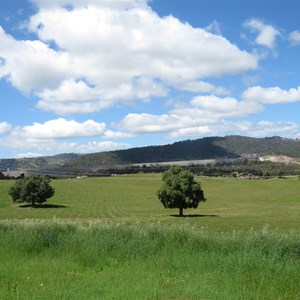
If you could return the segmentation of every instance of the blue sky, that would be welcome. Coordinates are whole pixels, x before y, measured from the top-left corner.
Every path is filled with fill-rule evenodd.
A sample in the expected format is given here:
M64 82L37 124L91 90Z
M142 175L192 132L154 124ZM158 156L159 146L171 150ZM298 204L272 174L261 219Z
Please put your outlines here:
M300 139L300 23L299 19L300 1L282 0L240 1L214 0L209 1L193 0L108 0L104 1L80 0L0 0L0 158L36 156L70 152L83 153L96 152L142 146L164 144L186 139L193 139L209 136L222 136L235 134L256 137L279 136Z

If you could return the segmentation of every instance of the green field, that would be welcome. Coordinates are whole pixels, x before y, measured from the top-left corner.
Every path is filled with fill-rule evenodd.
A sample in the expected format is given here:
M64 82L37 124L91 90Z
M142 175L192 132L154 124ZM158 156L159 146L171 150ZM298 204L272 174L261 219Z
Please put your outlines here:
M161 185L161 175L140 174L114 177L53 180L51 184L56 188L55 196L48 200L46 208L26 208L12 203L7 193L13 181L0 181L0 299L229 299L299 299L300 257L300 181L295 177L283 179L251 180L216 178L200 178L207 202L200 204L199 209L185 210L186 218L176 218L178 210L165 210L156 196L156 191Z
M137 175L110 177L54 180L50 183L55 187L56 192L54 197L48 200L49 207L36 209L28 208L20 208L18 204L13 204L7 192L12 182L8 181L0 181L0 219L47 219L55 217L61 219L83 220L98 219L104 222L110 221L151 222L191 223L208 226L213 230L221 231L241 229L261 228L266 224L281 230L300 229L299 219L300 213L300 182L296 176L286 179L255 180L233 179L201 178L202 187L208 200L200 204L198 209L191 209L184 211L190 218L179 219L171 216L179 212L175 209L169 210L163 208L156 195L156 191L161 185L161 175L141 174Z

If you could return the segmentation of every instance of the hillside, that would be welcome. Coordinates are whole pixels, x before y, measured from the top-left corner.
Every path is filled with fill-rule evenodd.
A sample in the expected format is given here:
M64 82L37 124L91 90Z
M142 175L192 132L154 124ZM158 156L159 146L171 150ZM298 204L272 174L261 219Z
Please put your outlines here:
M296 158L300 158L300 139L292 139L282 138L277 136L273 137L261 138L256 138L237 136L228 136L223 138L217 138L216 144L223 148L240 156L247 155L251 155L256 154L260 156L271 155L283 155Z
M73 160L79 157L79 156L80 155L71 153L72 154L61 154L53 156L41 157L28 158L12 159L0 159L0 171L6 171L7 169L14 170L22 169L23 170L33 170L46 169L59 168L67 164Z
M83 155L73 154L62 154L49 157L26 158L20 159L0 159L0 171L6 171L8 167L12 170L22 169L25 170L69 169L107 167L111 166L144 163L150 163L174 161L200 160L207 159L225 158L256 157L280 155L300 159L300 139L289 139L278 137L260 138L256 138L237 136L227 136L225 137L209 137L193 140L187 140L165 145L134 148L123 150L96 153Z
M210 137L193 140L188 140L166 145L135 148L115 151L98 153L83 155L73 160L69 165L73 167L81 167L104 166L141 163L162 162L173 161L211 159L220 158L234 158L273 155L283 155L296 158L300 158L300 140L291 139L287 139L279 137L261 138L254 138L238 136L228 136L226 137Z

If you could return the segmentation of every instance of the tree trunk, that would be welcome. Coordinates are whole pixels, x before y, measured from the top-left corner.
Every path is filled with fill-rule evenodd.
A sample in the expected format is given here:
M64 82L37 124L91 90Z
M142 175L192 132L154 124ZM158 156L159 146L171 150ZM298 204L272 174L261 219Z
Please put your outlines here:
M179 209L179 217L183 217L183 209L181 206Z
M31 207L34 208L35 206L35 200L32 200L31 203Z

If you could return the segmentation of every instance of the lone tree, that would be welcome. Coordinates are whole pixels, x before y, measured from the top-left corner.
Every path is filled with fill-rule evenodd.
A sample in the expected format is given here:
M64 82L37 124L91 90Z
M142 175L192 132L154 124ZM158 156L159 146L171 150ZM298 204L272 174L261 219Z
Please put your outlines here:
M31 175L33 176L26 177L22 179L18 179L10 189L9 194L12 198L14 202L20 202L20 203L24 202L31 203L31 207L35 207L36 203L42 203L46 202L48 198L53 197L55 189L50 185L50 179L39 175Z
M158 197L161 202L165 208L179 208L179 216L182 217L183 215L183 209L192 208L197 208L199 203L206 201L203 190L202 191L200 183L195 180L193 173L187 170L183 170L180 166L175 166L164 172L162 179L163 181L163 186L157 192Z

